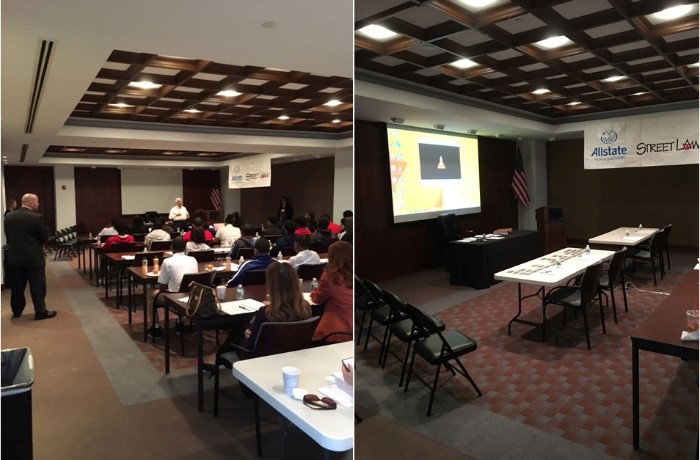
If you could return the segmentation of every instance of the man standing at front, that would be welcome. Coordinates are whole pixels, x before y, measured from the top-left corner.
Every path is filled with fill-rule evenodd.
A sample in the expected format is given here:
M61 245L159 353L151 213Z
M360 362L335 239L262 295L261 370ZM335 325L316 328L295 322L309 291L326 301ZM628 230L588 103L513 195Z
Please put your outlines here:
M45 265L46 265L43 247L49 236L48 230L44 224L41 215L37 213L39 206L39 200L37 195L28 193L22 196L20 209L7 215L5 219L5 234L8 246L7 259L8 279L11 290L11 306L13 313L13 318L20 318L26 305L24 293L28 281L36 318L36 321L56 317L56 312L47 309L45 303L46 288Z
M169 214L169 218L173 223L173 228L180 228L184 230L186 226L186 220L189 219L190 215L185 206L183 206L183 202L182 198L178 197L175 201L175 206L171 209Z

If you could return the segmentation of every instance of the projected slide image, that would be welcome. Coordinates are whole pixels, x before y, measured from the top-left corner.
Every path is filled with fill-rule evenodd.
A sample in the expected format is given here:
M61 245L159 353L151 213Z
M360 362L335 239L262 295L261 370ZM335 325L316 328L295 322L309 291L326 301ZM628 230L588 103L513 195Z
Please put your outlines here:
M419 143L420 170L420 176L422 180L438 180L461 179L461 174L459 152L459 146L438 145Z
M388 132L389 152L389 165L393 204L393 215L395 223L431 218L444 212L458 211L461 213L480 212L480 191L478 169L478 143L475 138L402 129L389 128Z

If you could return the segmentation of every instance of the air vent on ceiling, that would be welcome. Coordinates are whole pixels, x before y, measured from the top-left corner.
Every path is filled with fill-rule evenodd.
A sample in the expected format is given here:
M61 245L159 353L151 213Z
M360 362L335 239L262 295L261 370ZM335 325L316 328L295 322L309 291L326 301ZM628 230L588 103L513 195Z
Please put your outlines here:
M26 158L28 148L28 144L23 144L21 148L20 163L24 163Z
M42 40L40 52L35 75L34 82L32 89L31 102L28 113L25 133L32 133L39 102L43 89L44 82L50 61L54 41Z

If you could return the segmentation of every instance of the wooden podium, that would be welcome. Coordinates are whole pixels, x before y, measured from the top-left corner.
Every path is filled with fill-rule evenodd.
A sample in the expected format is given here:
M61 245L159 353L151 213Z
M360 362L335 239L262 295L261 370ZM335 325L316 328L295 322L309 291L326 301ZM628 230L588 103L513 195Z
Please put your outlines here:
M561 206L547 206L536 209L537 230L543 237L544 252L547 254L563 248L567 246L566 227L566 216L565 207Z

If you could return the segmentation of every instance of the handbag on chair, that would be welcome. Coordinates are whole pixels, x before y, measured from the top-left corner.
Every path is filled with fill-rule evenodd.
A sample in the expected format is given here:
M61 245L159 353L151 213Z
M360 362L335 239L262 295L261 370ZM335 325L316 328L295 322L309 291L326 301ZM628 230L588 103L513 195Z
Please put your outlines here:
M189 285L189 297L187 302L186 311L187 316L190 318L196 315L205 318L215 314L221 307L216 295L215 289L212 287L203 285L193 280Z

